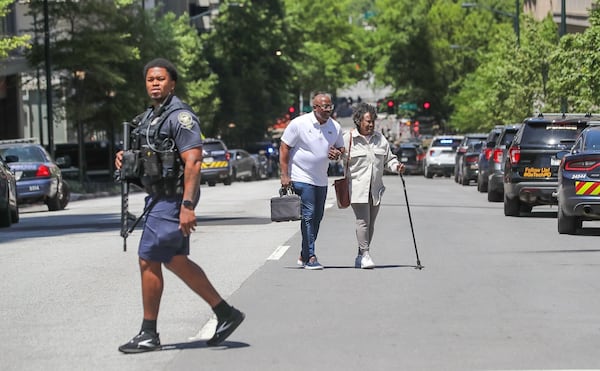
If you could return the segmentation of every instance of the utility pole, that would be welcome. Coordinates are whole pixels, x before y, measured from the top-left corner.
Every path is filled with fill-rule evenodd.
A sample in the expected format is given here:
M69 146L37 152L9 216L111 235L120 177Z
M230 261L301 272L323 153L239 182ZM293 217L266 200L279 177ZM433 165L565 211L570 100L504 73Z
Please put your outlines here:
M566 0L562 0L561 3L561 18L560 33L559 31L560 37L565 36L567 31L566 22ZM566 111L567 113L567 106L568 104L566 96L562 96L561 99L561 112L565 113Z
M54 144L53 121L53 116L52 97L53 93L52 86L51 57L50 59L49 21L48 8L48 0L44 0L43 8L44 18L44 45L45 65L46 87L47 120L48 150L54 159Z

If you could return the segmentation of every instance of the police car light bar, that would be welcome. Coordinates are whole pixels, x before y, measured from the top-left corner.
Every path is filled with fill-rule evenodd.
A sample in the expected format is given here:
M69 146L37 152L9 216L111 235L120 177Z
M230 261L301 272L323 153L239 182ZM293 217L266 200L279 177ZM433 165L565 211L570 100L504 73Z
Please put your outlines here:
M22 138L16 139L0 140L0 144L8 144L27 143L34 143L39 144L39 139L34 137L30 138Z

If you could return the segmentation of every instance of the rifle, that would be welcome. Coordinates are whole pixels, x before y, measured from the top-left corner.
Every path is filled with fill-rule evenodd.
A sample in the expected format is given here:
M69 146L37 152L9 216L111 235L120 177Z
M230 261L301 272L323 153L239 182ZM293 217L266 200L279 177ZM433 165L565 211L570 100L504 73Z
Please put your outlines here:
M121 176L121 171L117 169L117 178L121 185L121 227L120 234L123 239L123 251L125 252L127 249L127 245L126 241L129 234L130 233L128 223L130 219L130 214L128 210L129 182L124 176ZM125 152L129 149L130 133L130 128L131 124L128 122L123 122L123 151Z
M127 251L127 238L137 225L157 202L159 198L154 198L150 204L146 206L141 215L136 218L134 214L129 213L129 207L128 203L129 199L129 182L118 169L114 177L121 183L121 227L120 234L123 239L123 252ZM123 122L123 152L125 153L129 150L130 142L130 128L138 126L141 119L144 114L139 114L133 121L133 123ZM154 116L159 117L163 114L172 97L170 92L160 105L155 109ZM129 224L130 220L134 221L130 227Z

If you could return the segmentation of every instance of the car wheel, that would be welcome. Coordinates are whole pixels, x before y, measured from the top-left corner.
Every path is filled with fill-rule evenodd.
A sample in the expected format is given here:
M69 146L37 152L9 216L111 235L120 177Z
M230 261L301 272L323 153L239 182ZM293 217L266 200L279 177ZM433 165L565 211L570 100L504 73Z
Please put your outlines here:
M520 204L519 211L522 213L530 213L532 210L532 205L521 203Z
M576 234L577 228L579 223L576 217L572 217L567 215L563 213L562 207L559 206L558 208L557 225L559 234L567 234L572 235Z
M237 175L237 169L233 168L230 177L231 181L236 181L238 180Z
M62 182L62 190L60 198L60 208L61 210L65 209L68 204L70 200L70 187L67 182L64 179Z
M1 207L0 210L0 228L10 227L11 223L11 216L10 205L8 201L8 193L7 191L6 199L7 201L5 207Z
M49 211L56 211L60 210L61 203L61 199L63 196L61 195L62 191L62 182L59 181L57 188L58 188L54 197L49 198L46 200L46 204L48 208Z
M224 185L228 186L232 184L232 176L227 177L224 181L223 180Z
M491 202L500 202L503 200L502 195L502 194L496 191L488 191L487 196L488 201Z
M460 179L460 183L464 186L465 186L469 185L470 181L468 177L467 177L463 175L465 174L461 175Z
M11 210L11 222L14 223L18 223L20 219L19 208L18 202L13 210Z
M509 198L508 198L505 193L504 198L504 215L507 216L519 216L520 206L520 202L518 198L513 199Z
M208 181L207 183L209 187L213 187L216 186L216 182L214 181Z
M483 193L487 192L488 191L487 186L487 184L484 184L483 178L480 176L478 176L477 183L477 188L478 192Z
M428 167L425 167L424 172L424 176L429 179L433 178L433 173L431 173Z

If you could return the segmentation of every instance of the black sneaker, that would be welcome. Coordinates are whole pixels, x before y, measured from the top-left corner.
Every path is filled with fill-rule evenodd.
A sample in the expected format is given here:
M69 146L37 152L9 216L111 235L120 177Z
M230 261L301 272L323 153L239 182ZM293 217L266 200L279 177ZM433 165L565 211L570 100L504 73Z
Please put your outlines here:
M245 315L240 311L233 307L232 306L232 311L229 317L222 321L218 321L215 333L212 338L207 341L207 346L215 346L221 344L245 319Z
M152 351L157 350L161 348L160 342L159 335L151 332L142 331L127 343L122 345L118 348L120 352L127 353L138 353Z

